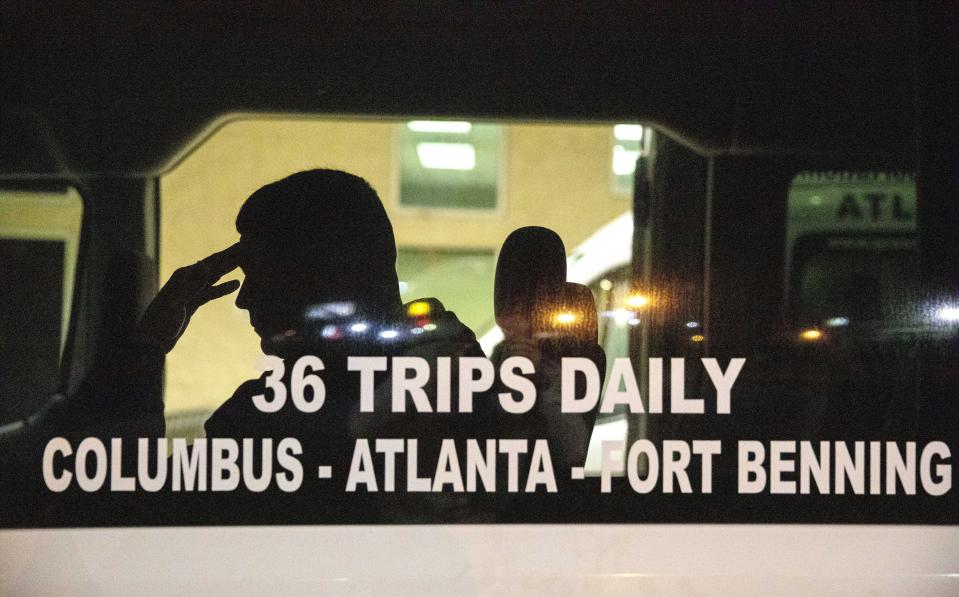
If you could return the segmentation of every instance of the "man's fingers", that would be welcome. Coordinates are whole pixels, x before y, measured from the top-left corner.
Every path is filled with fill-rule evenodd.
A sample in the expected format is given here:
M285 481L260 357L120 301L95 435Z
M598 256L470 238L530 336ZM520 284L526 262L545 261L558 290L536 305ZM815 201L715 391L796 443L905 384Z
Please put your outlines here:
M201 260L205 262L208 261L215 262L213 261L235 259L239 253L240 243L237 242L223 250L216 252Z
M211 276L218 278L231 271L239 266L239 243L236 243L221 251L215 253L199 261L196 265L200 266Z
M237 280L232 280L211 287L204 292L199 303L201 305L236 291L240 286L240 282Z

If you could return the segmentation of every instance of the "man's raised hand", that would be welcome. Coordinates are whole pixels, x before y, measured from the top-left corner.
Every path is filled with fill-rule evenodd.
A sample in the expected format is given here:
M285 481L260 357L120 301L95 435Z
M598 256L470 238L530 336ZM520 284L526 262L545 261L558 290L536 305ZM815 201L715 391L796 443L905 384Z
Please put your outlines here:
M233 280L218 285L219 278L239 267L239 242L228 248L213 254L193 264L177 269L159 291L146 310L137 328L135 335L138 341L148 343L169 352L183 333L192 316L200 306L233 292L239 288L241 282Z

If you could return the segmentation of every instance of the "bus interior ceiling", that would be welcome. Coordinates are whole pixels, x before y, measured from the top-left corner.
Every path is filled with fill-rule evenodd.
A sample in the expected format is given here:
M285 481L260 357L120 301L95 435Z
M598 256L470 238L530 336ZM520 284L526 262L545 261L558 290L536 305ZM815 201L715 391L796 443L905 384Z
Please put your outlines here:
M37 131L5 124L4 137L45 135L58 146L56 158L20 153L31 143L4 144L3 174L41 174L55 162L72 173L142 175L159 173L216 117L233 112L376 115L648 122L659 126L703 154L764 153L863 155L909 159L914 124L916 18L935 19L934 9L897 3L876 16L868 6L741 7L688 5L573 10L543 6L518 11L513 7L480 6L451 12L393 8L380 13L292 4L281 12L250 5L179 5L54 6L29 12L15 2L5 4L3 47L4 114L27 117Z

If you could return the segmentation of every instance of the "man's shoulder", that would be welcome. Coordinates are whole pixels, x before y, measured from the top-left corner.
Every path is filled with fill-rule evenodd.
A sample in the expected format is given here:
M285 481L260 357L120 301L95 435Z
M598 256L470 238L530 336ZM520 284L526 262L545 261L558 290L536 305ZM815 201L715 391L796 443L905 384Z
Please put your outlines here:
M431 362L438 357L481 357L485 356L472 330L458 319L455 313L446 309L437 298L420 298L404 304L405 322L401 341L395 343L387 353L396 356L415 356L424 358ZM253 397L268 391L264 376L246 381L237 388L231 397L212 413L204 425L207 437L260 437L270 428L296 422L288 419L296 414L285 411L266 415L258 410L253 402Z
M265 391L264 377L245 381L234 391L233 395L216 409L207 420L204 425L207 437L224 437L234 436L238 430L247 427L243 422L252 421L260 417L262 413L255 408L252 398L256 395L261 394Z

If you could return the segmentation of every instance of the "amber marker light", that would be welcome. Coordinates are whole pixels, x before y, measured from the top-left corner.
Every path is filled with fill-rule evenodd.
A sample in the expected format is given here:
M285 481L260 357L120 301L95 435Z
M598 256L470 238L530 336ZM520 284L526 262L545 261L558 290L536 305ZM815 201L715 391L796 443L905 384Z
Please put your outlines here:
M431 310L430 303L423 301L417 301L412 303L408 307L408 315L414 317L423 316L429 314Z
M819 340L823 337L823 333L819 330L814 328L804 329L800 334L800 339L804 341L810 342L814 342Z
M704 341L704 336L700 334L696 334L696 335L691 336L690 340L696 343L700 343Z
M650 304L650 299L647 295L639 294L633 294L628 297L626 301L626 305L631 308L636 309L645 307Z
M576 315L570 312L561 312L555 316L555 322L562 324L570 324L576 321Z

